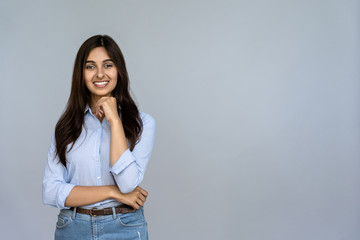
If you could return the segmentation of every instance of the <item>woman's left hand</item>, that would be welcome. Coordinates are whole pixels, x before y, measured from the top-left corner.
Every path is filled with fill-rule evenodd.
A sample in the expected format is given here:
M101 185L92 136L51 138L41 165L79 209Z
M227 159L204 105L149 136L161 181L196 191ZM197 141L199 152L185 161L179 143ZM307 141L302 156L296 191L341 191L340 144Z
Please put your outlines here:
M97 102L94 107L95 111L95 115L101 117L105 116L106 119L109 123L110 124L117 121L121 121L118 112L118 110L116 98L112 97L101 97Z

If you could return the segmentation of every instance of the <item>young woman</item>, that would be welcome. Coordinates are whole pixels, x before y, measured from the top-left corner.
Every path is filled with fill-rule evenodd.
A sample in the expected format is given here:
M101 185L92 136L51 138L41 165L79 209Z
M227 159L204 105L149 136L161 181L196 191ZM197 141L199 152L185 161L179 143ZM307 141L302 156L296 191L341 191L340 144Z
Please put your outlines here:
M147 239L147 224L144 218L143 207L148 194L145 190L138 186L142 180L153 148L155 132L155 120L148 114L139 111L129 93L129 81L124 59L120 49L113 39L105 35L97 35L90 38L83 43L78 52L75 60L70 97L65 110L57 123L49 148L48 157L43 180L43 203L61 209L56 224L55 239Z

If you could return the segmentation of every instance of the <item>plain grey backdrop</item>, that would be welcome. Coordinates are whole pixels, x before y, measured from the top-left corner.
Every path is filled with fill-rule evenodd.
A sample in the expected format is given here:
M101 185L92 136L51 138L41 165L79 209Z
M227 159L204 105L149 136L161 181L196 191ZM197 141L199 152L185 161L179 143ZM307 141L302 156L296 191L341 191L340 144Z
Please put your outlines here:
M171 1L167 0L43 1L1 0L0 7L0 74L0 91L1 215L0 219L1 239L53 239L58 210L41 204L41 183L51 135L69 97L73 63L78 49L84 40L95 34L108 34L116 40L125 55L134 96L141 110L150 114L157 120L157 134L155 148L142 185L150 193L145 209L151 239L160 240L175 239L313 240L360 240L360 110L360 3L355 0L257 0L249 1L213 0Z

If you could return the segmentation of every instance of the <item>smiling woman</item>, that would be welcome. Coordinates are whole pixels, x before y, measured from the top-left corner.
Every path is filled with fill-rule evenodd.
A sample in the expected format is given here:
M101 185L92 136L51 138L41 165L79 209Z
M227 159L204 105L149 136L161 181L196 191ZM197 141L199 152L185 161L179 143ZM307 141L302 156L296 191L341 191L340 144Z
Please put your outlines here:
M110 36L96 35L85 41L78 51L75 61L71 92L65 111L60 118L55 128L55 132L51 140L43 181L43 203L61 209L58 218L55 234L55 239L85 239L89 238L112 239L147 239L147 224L144 218L143 207L148 195L147 191L138 186L142 181L153 147L155 132L155 120L148 114L139 111L129 93L129 81L124 59L120 49Z

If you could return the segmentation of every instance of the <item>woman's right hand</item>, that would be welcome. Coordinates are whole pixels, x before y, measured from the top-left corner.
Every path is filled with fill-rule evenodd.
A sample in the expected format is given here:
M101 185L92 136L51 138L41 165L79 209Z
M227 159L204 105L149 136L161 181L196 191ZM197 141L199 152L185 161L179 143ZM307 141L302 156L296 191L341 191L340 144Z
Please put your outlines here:
M135 209L139 209L142 205L143 206L145 202L148 195L148 192L140 187L136 187L132 192L126 193L125 194L121 192L117 186L114 186L114 194L113 198L117 201L131 206Z

